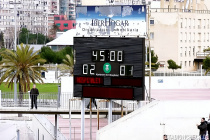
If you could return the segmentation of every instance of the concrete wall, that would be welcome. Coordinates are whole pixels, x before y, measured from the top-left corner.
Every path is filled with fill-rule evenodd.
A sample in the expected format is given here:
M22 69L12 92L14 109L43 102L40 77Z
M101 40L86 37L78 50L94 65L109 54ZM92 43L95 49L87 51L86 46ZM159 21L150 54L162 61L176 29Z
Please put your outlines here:
M152 76L151 80L151 88L154 89L206 89L210 88L210 77L208 76L186 76L188 77L182 76L177 76L169 77L171 76L163 77L156 77ZM149 77L145 77L145 83L147 90L149 86Z
M210 103L209 101L191 101L165 101L153 102L139 109L108 125L101 129L97 133L97 140L162 140L164 134L167 134L169 139L179 139L173 137L177 136L184 137L187 139L186 137L194 136L194 137L198 138L199 132L195 124L199 124L202 117L206 117L206 120L210 111L209 109Z
M44 139L46 140L54 140L54 127L51 125L46 125L46 123L43 123L43 124L35 117L33 117L32 124L32 130L35 136L35 140L42 140L44 136ZM48 123L50 122L45 121Z
M61 77L61 93L69 93L69 92L73 93L73 86L74 84L73 77Z

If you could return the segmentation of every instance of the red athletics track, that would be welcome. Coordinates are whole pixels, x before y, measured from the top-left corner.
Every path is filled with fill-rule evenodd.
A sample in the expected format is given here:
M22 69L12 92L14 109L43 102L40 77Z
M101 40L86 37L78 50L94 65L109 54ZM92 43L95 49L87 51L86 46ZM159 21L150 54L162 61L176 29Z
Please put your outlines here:
M210 89L152 89L151 92L151 97L157 100L210 100ZM148 89L147 92L148 94Z

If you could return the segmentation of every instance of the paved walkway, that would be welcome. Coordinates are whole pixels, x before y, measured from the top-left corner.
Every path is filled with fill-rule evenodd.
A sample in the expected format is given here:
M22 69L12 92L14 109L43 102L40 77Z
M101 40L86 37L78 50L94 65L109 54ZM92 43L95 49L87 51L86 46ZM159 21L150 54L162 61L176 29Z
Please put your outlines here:
M79 119L73 118L75 119L71 119L71 123L72 129L71 134L72 140L80 140L81 138L81 119ZM69 125L69 119L64 119L66 118L59 117L58 122L58 126L62 134L68 139L70 138L69 132L70 134ZM90 140L90 119L85 119L85 140ZM95 140L96 138L97 124L97 120L98 119L94 118L92 120L92 140ZM100 128L102 128L108 124L108 122L106 118L100 118L99 124ZM48 115L47 117L49 121L53 124L54 124L55 120L53 119L55 119L53 115Z
M210 100L210 89L152 89L151 92L151 97L157 100Z

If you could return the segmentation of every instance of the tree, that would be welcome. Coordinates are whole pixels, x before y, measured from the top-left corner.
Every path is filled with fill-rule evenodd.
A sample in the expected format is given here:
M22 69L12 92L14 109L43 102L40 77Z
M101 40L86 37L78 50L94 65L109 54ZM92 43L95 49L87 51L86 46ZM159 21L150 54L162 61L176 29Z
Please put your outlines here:
M209 51L210 51L210 47L208 47L208 48L203 50L204 52Z
M4 35L2 31L0 34L0 48L4 48Z
M207 56L206 59L203 60L203 67L206 71L205 74L206 76L209 71L210 73L210 56Z
M49 42L50 40L48 37L42 34L38 33L30 33L30 31L26 28L22 28L20 33L19 36L19 43L30 44L44 44Z
M181 66L177 65L176 62L171 59L167 61L169 66L168 67L168 68L173 70L174 73L174 69L175 70L179 68L181 68Z
M30 90L30 83L37 83L35 82L43 83L43 81L41 78L41 72L46 70L46 68L41 66L38 66L38 63L43 63L46 61L39 56L38 53L40 51L33 52L34 48L30 48L27 44L25 47L22 43L20 46L21 47L17 47L17 51L15 52L8 49L0 53L3 59L0 62L0 69L2 74L3 74L0 80L0 84L2 84L5 79L6 81L5 85L9 86L7 87L13 89L13 86L15 77L17 78L17 82L16 80L15 83L19 83L19 97L20 101L22 100L22 96L23 92L26 92Z
M45 59L46 61L46 63L55 63L56 61L56 54L50 47L46 46L45 46L41 48L40 54L41 58Z
M66 55L63 60L62 62L64 63L58 66L58 67L62 72L63 70L62 74L63 73L67 71L69 73L71 74L69 75L73 74L74 59L74 55L72 47L71 50L70 54L66 54Z
M152 50L151 51L151 65L152 69L158 70L156 69L158 69L160 64L158 62L158 56L154 54L156 53ZM147 61L146 65L149 65L149 53L147 53ZM147 52L149 52L149 48L148 47Z
M50 35L49 36L53 38L55 38L56 34L56 32L60 30L58 26L54 23L51 28L49 32L50 32Z

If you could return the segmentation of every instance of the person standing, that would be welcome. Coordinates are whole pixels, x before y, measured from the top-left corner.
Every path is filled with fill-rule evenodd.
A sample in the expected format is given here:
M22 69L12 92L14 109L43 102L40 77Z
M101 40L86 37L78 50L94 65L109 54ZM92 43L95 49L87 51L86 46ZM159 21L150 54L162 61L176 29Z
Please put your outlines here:
M198 124L196 125L197 127L200 131L200 133L199 133L201 137L201 140L205 140L206 133L207 129L207 124L204 117L203 119L202 117L201 122L201 123L199 126Z
M91 98L92 103L95 105L95 106L97 110L97 106L95 98ZM87 107L89 110L90 103L89 101L89 105L88 103Z
M207 127L208 135L208 139L210 140L210 115L209 113L209 118L207 122Z
M35 105L36 110L37 108L37 98L39 94L38 88L37 90L35 83L33 86L33 87L30 92L31 104L31 109L33 109L33 105Z

